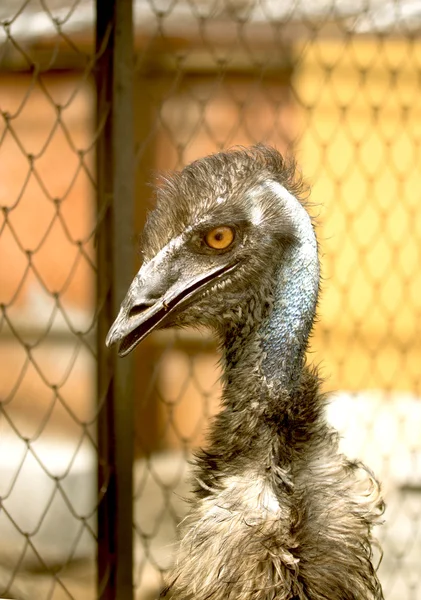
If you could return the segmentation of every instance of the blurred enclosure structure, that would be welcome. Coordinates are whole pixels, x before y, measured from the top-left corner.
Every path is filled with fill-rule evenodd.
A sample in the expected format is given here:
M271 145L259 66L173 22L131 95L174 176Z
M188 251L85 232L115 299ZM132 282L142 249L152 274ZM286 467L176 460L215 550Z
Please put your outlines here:
M385 553L380 568L386 599L421 600L421 268L421 0L135 0L123 0L2 0L0 7L0 499L0 597L24 599L154 599L171 559L179 521L186 509L188 458L192 449L203 443L207 421L218 409L217 349L207 334L158 332L141 344L131 359L119 360L104 348L104 337L132 275L138 267L137 236L154 196L149 184L157 171L178 169L193 159L236 144L271 143L283 151L292 146L309 184L319 225L324 284L310 358L321 365L326 390L334 393L328 416L343 435L344 451L364 459L382 479L388 506L383 527L378 533Z

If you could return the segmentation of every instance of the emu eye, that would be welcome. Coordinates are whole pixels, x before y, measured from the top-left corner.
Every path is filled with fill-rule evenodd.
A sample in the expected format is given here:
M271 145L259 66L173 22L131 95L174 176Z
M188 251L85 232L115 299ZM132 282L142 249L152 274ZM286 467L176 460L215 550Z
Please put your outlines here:
M220 226L211 230L206 234L204 238L206 243L210 248L220 250L228 248L232 243L235 236L234 229L228 226Z

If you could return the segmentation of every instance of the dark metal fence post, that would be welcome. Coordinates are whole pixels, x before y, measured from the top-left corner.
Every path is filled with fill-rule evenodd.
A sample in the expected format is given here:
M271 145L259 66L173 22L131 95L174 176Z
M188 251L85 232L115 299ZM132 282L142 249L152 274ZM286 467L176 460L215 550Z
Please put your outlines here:
M133 128L133 21L132 0L97 0L96 49L98 54L97 73L97 125L100 132L97 147L98 217L99 224L97 246L98 268L98 396L101 407L98 420L98 438L99 452L98 485L100 501L98 509L98 599L103 600L129 600L133 598L133 556L132 511L133 485L132 473L133 457L133 364L131 359L118 360L115 351L108 351L104 345L105 336L133 275L133 256L132 245L134 213Z

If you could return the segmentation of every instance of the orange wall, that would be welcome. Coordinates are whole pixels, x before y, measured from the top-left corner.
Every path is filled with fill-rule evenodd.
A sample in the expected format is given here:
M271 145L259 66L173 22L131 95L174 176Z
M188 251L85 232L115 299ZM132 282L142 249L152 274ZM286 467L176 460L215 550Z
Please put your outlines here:
M92 278L92 269L84 259L74 267L79 252L77 242L82 239L84 250L92 259L93 255L91 235L95 218L93 201L95 189L92 184L94 159L92 114L93 90L90 83L80 79L78 74L49 73L34 81L30 73L1 74L1 109L10 115L8 128L2 120L0 127L0 203L8 209L6 224L3 212L1 219L0 253L3 258L0 273L0 302L15 305L30 312L29 300L31 293L43 295L42 285L33 272L29 272L25 279L25 271L28 265L27 250L31 250L34 268L49 292L60 292L70 274L70 280L62 294L63 302L71 306L92 310L94 303L94 288ZM57 217L56 199L60 202L59 211L65 226ZM87 151L82 165L78 150ZM63 106L59 119L57 113L57 106ZM23 289L15 295L24 277ZM32 162L27 158L33 156Z
M94 259L92 233L95 220L94 206L95 192L92 182L94 161L93 134L93 86L77 73L52 73L34 79L29 73L1 73L0 109L9 114L8 127L2 119L0 126L0 205L8 210L0 213L0 300L20 340L16 338L4 320L0 332L0 395L5 411L12 415L24 435L33 435L38 425L46 419L48 407L54 407L48 426L72 434L77 433L78 427L52 391L51 386L56 384L60 399L68 404L80 420L90 416L94 408L94 362L89 352L72 336L60 339L48 335L28 353L21 342L32 343L48 331L66 335L70 331L51 294L57 292L67 318L76 330L86 328L95 303L95 278L92 266L80 250L79 246L90 260ZM86 151L82 165L79 150ZM30 262L26 251L31 251ZM58 106L62 107L58 118Z

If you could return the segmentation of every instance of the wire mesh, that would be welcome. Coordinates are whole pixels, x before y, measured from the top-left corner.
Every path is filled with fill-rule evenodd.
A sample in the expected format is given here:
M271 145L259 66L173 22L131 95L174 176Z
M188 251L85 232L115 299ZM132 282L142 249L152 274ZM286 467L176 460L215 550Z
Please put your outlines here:
M1 318L0 438L1 504L0 514L1 562L0 596L7 598L93 598L95 581L96 525L97 492L96 487L97 442L96 423L99 407L96 401L95 279L96 269L94 238L98 220L95 208L96 187L95 154L98 132L95 128L95 88L92 76L97 57L92 50L92 34L89 43L78 35L78 20L87 5L77 1L61 3L5 1L0 7L1 130L0 137L1 205L0 248L2 268L0 276Z
M178 169L193 159L234 144L271 143L283 152L292 144L312 191L318 217L324 284L310 357L322 366L326 390L334 392L328 417L342 433L345 452L365 459L382 480L388 507L379 536L385 553L380 569L386 599L421 599L419 560L421 548L420 351L421 276L420 147L421 7L407 0L322 1L232 0L136 0L135 9L134 110L136 213L128 245L133 251L153 195L149 186L154 171ZM114 283L112 271L98 273L105 294L96 299L96 233L103 231L109 204L95 206L98 187L94 156L113 108L111 103L95 120L95 88L107 43L94 51L94 4L88 0L3 1L0 10L1 127L0 136L1 367L0 514L0 596L22 598L113 598L114 580L105 574L96 592L95 559L98 543L96 521L98 499L96 481L98 414L110 398L95 391L97 365L96 342L98 316ZM206 424L218 408L218 352L208 334L157 332L138 347L135 358L134 579L136 599L154 599L173 556L179 523L186 511L188 461L194 448L205 443ZM121 432L109 439L110 446L121 443ZM122 137L113 151L123 155ZM110 564L119 561L108 546ZM115 520L105 525L112 530L121 525Z

